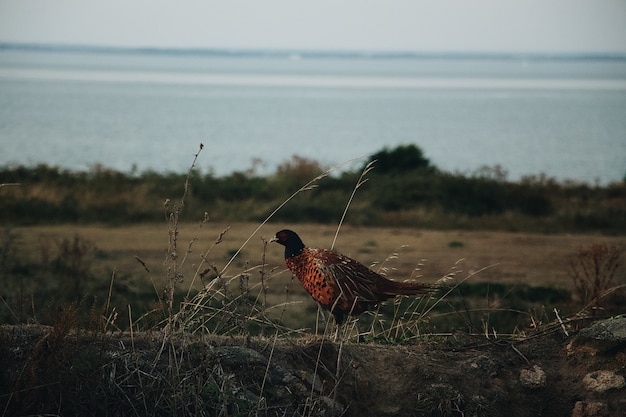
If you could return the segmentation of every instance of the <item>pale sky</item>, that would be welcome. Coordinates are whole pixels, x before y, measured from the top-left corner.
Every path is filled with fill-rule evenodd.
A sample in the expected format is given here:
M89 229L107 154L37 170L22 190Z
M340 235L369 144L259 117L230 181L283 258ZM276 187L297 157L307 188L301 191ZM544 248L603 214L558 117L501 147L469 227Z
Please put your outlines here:
M121 46L253 49L257 48L317 50L514 52L597 52L626 53L626 0L285 0L97 0L0 0L0 42L95 44L107 46Z

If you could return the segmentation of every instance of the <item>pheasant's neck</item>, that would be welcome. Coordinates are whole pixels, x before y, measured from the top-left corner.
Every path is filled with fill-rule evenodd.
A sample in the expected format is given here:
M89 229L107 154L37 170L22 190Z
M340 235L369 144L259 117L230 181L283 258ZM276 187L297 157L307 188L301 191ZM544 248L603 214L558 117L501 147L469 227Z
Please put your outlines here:
M295 257L299 255L303 252L304 247L298 247L300 246L295 247L291 247L287 246L286 248L285 246L285 259L287 259Z

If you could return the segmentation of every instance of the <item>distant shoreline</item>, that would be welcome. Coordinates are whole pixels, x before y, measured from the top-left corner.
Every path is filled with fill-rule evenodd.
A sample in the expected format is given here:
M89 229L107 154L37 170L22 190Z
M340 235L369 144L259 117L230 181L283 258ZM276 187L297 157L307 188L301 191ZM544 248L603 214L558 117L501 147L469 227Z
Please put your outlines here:
M525 60L530 61L547 60L568 61L590 60L609 61L626 61L626 54L612 53L597 53L593 52L583 53L492 52L426 51L392 51L336 50L261 49L189 48L130 47L95 45L66 44L23 43L0 42L0 50L65 52L84 53L119 53L169 55L199 55L210 56L283 58L292 59L402 59L483 60Z

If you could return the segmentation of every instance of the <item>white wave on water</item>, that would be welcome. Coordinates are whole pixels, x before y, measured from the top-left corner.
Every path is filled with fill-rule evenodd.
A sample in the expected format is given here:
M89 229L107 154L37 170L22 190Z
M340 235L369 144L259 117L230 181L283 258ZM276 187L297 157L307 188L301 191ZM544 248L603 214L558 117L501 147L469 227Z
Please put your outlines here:
M186 85L250 86L285 87L342 88L401 88L424 89L509 89L517 90L532 89L575 90L626 90L626 79L559 79L537 78L491 78L469 77L382 77L352 76L330 76L322 75L314 76L292 75L242 74L214 73L183 73L120 71L87 71L24 69L0 69L0 78L12 79L74 81L125 83L144 83Z

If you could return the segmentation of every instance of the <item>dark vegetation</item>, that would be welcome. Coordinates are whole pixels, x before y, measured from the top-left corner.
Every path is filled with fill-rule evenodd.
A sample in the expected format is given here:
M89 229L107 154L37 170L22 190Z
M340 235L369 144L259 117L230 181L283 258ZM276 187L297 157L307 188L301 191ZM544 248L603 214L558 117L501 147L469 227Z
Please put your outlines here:
M369 226L391 226L436 229L476 229L557 233L588 232L620 235L626 232L626 182L601 186L570 182L561 183L541 175L514 182L507 181L505 171L500 167L486 167L470 175L444 172L433 166L417 146L409 145L382 150L371 157L376 162L345 220L349 224ZM123 224L164 220L164 210L159 209L167 197L178 196L188 174L154 172L124 173L98 166L87 172L76 172L44 165L34 167L12 166L0 168L0 184L16 184L0 188L0 223L15 225L77 223ZM290 194L327 169L314 160L295 156L280 165L272 175L261 177L252 169L222 177L196 169L191 171L185 209L187 219L202 219L207 212L212 220L235 221L261 221ZM274 221L336 223L362 169L351 171L333 172L318 181L315 189L299 195L274 216Z

